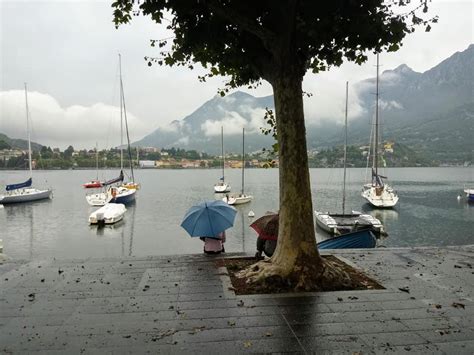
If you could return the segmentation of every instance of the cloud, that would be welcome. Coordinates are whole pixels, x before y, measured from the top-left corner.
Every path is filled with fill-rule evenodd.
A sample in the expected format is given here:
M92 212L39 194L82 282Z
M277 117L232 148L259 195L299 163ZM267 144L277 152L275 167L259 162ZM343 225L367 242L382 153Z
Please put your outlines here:
M98 142L99 148L109 148L120 144L120 107L109 105L99 102L89 106L73 105L66 107L62 107L55 98L50 95L33 91L28 93L29 110L31 121L31 139L41 144L64 149L70 144L77 148L91 148ZM10 138L26 138L25 93L20 90L0 91L0 132L7 134ZM147 133L148 129L138 117L127 111L127 117L131 141ZM124 143L126 138L124 133Z
M201 129L207 137L216 136L221 135L221 127L224 127L225 135L237 135L242 133L242 129L245 128L247 133L253 133L260 132L260 128L264 126L264 119L265 110L252 108L249 106L242 106L238 109L245 115L243 116L236 111L229 112L225 112L225 117L221 120L207 120L201 125Z
M394 100L386 101L382 100L379 100L379 105L381 109L387 111L392 110L403 109L403 105L398 102Z

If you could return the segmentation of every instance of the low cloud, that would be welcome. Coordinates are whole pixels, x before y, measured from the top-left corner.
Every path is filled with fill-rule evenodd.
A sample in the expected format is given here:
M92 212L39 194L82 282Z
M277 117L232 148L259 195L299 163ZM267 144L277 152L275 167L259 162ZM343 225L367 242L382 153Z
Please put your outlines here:
M47 94L36 92L29 92L28 97L31 122L31 139L41 144L63 149L70 145L80 149L94 147L97 141L99 149L113 147L120 145L120 108L102 103L96 103L90 106L74 105L66 107L62 107L55 98ZM7 134L11 138L27 138L26 127L25 102L24 92L20 90L0 91L0 132ZM127 111L127 117L131 141L141 137L149 130L138 117ZM124 142L126 142L126 137L124 133Z
M249 106L241 106L240 110L242 114L234 111L230 112L225 112L225 117L221 120L207 120L201 125L201 129L207 137L216 136L221 135L221 127L224 127L224 133L227 135L238 135L242 133L242 129L245 128L247 133L253 133L260 132L260 128L264 126L264 118L265 110L252 108Z

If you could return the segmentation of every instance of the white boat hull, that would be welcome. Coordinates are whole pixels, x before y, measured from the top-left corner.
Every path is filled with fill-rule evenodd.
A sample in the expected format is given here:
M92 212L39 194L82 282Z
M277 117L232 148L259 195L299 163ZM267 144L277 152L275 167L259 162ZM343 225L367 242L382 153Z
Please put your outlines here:
M368 214L363 214L359 212L353 211L347 214L341 214L315 211L316 223L320 228L331 234L341 234L342 229L350 232L362 229L369 229L376 233L381 234L385 233L383 225L380 220Z
M108 203L102 207L92 213L89 217L89 224L104 224L108 225L116 223L122 220L126 211L125 205L121 204Z
M365 185L363 190L361 196L369 202L372 206L380 208L390 208L394 207L397 203L399 199L398 195L395 192L389 185L385 184L383 188L375 187L371 185Z
M214 185L214 191L217 193L223 193L230 192L231 190L231 186L229 184L225 183L222 183Z
M103 206L108 203L111 199L112 197L110 196L105 192L101 193L99 193L86 195L86 199L89 205L94 206Z
M222 200L228 204L231 205L238 205L248 203L252 201L253 197L252 195L240 194L235 194L233 195L225 196Z
M52 194L52 190L48 189L44 190L41 190L33 188L25 188L23 189L15 190L5 195L0 196L0 204L5 204L22 203L35 201L45 199L51 198Z

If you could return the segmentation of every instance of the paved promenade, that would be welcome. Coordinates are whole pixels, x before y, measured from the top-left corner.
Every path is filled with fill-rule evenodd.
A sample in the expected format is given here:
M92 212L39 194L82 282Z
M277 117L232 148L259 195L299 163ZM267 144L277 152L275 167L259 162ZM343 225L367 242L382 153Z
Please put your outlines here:
M249 296L236 296L229 288L229 281L223 270L214 268L213 258L203 255L159 257L31 262L7 262L0 266L0 353L42 353L46 354L83 353L112 354L165 353L283 353L386 354L474 354L474 246L445 248L386 249L341 251L335 253L364 271L386 286L385 290Z

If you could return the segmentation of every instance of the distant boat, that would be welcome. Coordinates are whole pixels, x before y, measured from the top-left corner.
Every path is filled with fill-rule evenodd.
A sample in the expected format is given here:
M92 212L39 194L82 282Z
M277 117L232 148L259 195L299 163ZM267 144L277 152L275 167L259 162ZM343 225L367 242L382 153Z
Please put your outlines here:
M243 127L242 144L242 182L241 191L240 193L226 194L226 195L222 200L230 205L236 205L248 203L254 198L252 197L254 196L245 194L244 190L245 162L245 130Z
M469 202L474 202L474 189L464 189L464 191Z
M227 183L225 181L225 173L224 175L225 167L225 155L224 151L223 134L223 127L221 127L221 140L222 160L222 176L217 184L214 185L214 191L217 193L223 193L230 192L231 190L231 186Z
M343 180L342 203L342 213L335 213L315 211L316 223L322 229L331 234L343 234L358 230L367 229L379 234L384 232L382 223L379 220L368 214L364 214L356 211L346 212L345 204L346 200L346 181L347 159L347 145L348 113L348 82L346 82L346 94L345 117L345 133L344 150L343 165L344 169Z
M373 130L373 137L371 137L371 146L373 150L372 159L371 179L371 183L365 184L362 191L361 196L369 202L372 206L380 208L392 208L398 203L399 198L396 192L388 183L384 182L388 178L379 174L379 127L379 57L377 53L377 65L376 90L375 126Z
M83 187L87 189L90 188L99 188L103 186L101 181L99 180L98 175L99 164L98 163L98 148L96 143L96 150L95 148L96 158L96 179L86 183L82 185Z
M374 248L376 245L376 239L373 233L369 230L363 230L349 233L336 237L325 240L317 244L318 249L351 249Z
M38 189L31 187L33 182L32 173L32 159L31 142L29 122L29 113L27 89L27 86L25 82L25 84L26 119L27 125L28 149L28 157L30 177L25 182L7 185L6 186L6 194L0 196L0 204L4 204L21 203L34 201L51 198L52 194L52 189Z
M122 220L126 211L124 204L108 203L92 213L89 217L89 224L113 224L118 222Z

